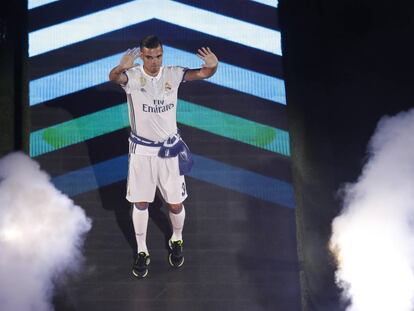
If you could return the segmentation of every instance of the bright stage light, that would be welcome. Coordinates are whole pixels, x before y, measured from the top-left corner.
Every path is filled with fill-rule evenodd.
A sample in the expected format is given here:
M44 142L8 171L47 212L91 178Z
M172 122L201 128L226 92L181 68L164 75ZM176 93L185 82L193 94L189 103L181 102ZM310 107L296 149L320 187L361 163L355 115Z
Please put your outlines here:
M15 242L21 240L23 235L22 232L22 231L15 227L10 227L12 226L5 228L0 232L0 239L6 242Z
M352 300L352 306L347 310L358 311L371 310L382 311L393 310L400 311L411 310L411 301L414 290L414 276L410 264L410 259L404 249L404 232L399 232L393 224L388 224L382 220L376 222L374 217L354 219L345 219L349 216L342 215L341 218L337 218L334 223L334 230L338 234L332 238L337 239L335 243L338 268L336 275L337 282L344 291L344 296ZM373 207L361 206L358 208L369 208Z
M413 225L414 203L414 149L409 146L414 146L414 110L389 118L382 119L370 143L370 159L364 168L361 176L357 182L344 188L344 211L332 223L333 232L330 243L331 252L336 256L338 266L336 278L338 286L342 289L343 297L351 303L346 311L412 311L414 306L414 229Z
M22 153L14 153L0 159L0 296L0 307L2 311L23 310L35 310L44 311L52 309L50 299L54 284L67 272L76 270L79 266L84 234L91 229L90 219L87 218L83 210L67 197L56 189L46 174L40 170L38 164Z

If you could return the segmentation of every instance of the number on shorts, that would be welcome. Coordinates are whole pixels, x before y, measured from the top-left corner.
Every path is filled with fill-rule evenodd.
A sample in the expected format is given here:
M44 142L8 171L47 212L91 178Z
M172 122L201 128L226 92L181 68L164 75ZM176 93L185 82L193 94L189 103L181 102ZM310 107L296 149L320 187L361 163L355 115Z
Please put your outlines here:
M182 196L185 196L186 192L186 189L184 181L182 184Z

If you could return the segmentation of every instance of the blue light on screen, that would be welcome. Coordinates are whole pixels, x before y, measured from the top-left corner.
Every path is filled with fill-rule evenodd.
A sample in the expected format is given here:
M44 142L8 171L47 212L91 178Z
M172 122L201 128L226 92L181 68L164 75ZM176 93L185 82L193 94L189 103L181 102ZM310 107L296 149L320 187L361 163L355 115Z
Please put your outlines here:
M101 59L34 80L30 81L30 104L31 106L85 89L108 81L108 74L111 68L115 67L118 63L123 53L119 53L112 56ZM286 103L284 81L280 79L239 67L221 62L217 73L211 78L206 81L222 86L245 93L285 105ZM201 60L194 54L170 47L164 45L164 64L168 65L177 64L190 68L197 68L201 66Z
M193 178L221 186L221 187L247 194L256 198L291 208L295 208L293 188L291 184L277 179L268 177L240 168L219 162L199 155L192 154L197 164L189 175ZM77 170L73 171L61 176L55 177L52 181L59 189L67 194L72 196L106 186L125 179L127 174L128 156L119 157Z

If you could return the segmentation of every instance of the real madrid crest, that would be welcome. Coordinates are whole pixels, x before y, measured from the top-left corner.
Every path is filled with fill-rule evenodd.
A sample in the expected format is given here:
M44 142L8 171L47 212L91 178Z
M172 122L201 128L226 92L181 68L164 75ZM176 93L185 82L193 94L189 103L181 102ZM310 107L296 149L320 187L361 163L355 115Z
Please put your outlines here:
M172 86L167 82L165 84L165 91L168 92L172 90Z

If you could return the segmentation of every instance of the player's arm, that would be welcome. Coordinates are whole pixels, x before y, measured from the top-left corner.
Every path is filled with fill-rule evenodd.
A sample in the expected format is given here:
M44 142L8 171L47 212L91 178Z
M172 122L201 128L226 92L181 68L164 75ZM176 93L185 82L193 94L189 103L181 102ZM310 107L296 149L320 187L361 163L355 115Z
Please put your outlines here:
M120 61L120 64L112 69L109 74L109 80L115 83L120 84L125 84L128 82L128 78L126 74L125 75L125 71L135 66L134 62L138 58L139 54L139 50L138 48L134 48L132 49L128 49L124 55L122 57Z
M191 69L187 70L184 76L183 80L188 81L199 80L206 79L212 76L217 70L218 64L218 60L215 54L211 51L209 47L205 48L203 47L198 50L197 56L202 59L204 63L201 68L197 69Z

